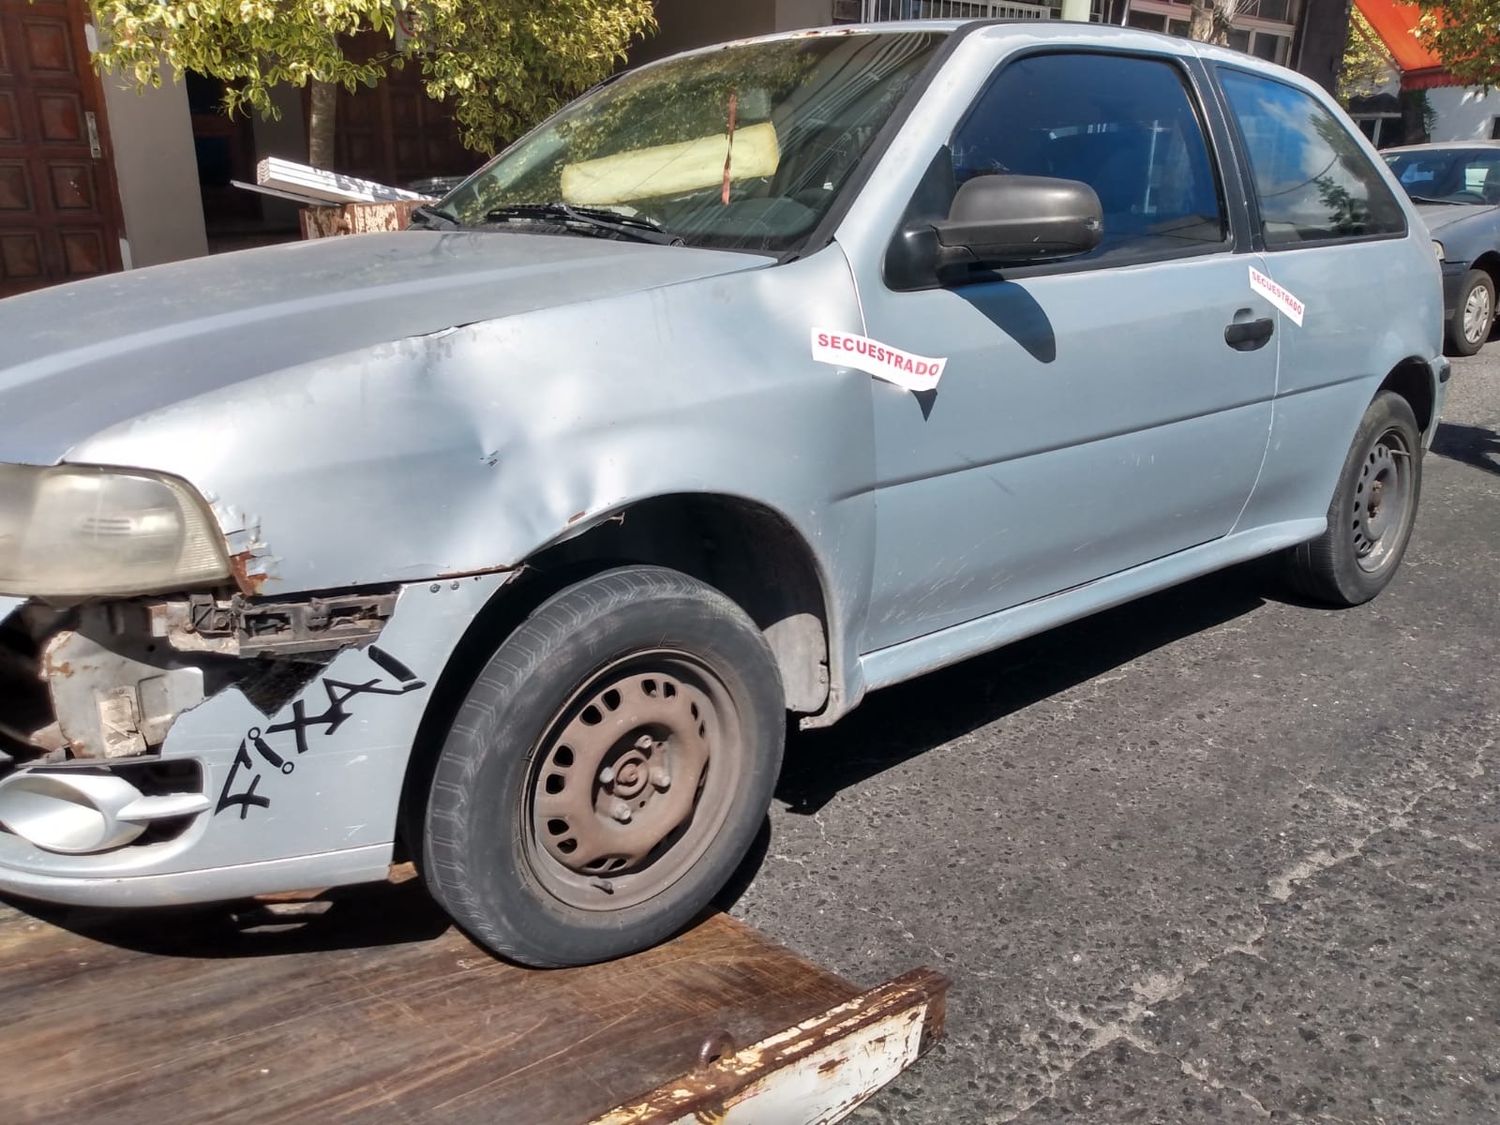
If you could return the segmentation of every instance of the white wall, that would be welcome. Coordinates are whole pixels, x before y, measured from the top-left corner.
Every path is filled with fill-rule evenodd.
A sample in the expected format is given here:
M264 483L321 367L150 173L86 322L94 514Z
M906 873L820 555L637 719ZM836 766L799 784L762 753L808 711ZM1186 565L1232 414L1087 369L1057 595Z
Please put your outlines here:
M168 78L159 89L139 93L108 73L101 80L129 251L128 265L139 267L204 255L207 249L197 165L185 86Z
M1429 103L1435 113L1436 119L1431 138L1433 142L1491 140L1494 119L1500 116L1500 90L1494 89L1487 92L1479 88L1439 87L1427 91Z

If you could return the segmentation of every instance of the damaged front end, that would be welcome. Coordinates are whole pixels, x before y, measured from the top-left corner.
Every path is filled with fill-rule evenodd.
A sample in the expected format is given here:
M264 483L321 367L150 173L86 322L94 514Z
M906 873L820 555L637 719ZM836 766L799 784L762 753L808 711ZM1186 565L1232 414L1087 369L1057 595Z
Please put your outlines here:
M56 604L40 597L19 605L0 598L0 727L0 892L95 906L135 906L219 900L269 892L382 880L392 859L406 769L434 687L463 635L511 575L496 572L457 579L263 600L225 591Z
M0 891L56 901L108 906L201 901L383 878L391 859L405 771L432 690L456 644L507 575L267 595L277 561L260 537L259 520L207 499L183 478L141 469L65 463L51 466L0 464Z
M0 775L22 765L66 768L31 771L0 781L0 825L48 852L82 854L170 838L213 803L196 762L162 762L160 752L179 717L232 687L261 713L272 716L296 698L342 650L371 645L393 612L398 594L393 590L262 603L207 593L53 606L37 600L23 605L0 628Z

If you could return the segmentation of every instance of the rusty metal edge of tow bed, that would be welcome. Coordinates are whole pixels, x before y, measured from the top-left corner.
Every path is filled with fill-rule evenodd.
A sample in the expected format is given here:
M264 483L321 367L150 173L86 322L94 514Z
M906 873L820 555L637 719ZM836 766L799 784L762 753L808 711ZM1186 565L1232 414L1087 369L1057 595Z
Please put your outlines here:
M591 1125L668 1125L708 1122L737 1125L754 1121L774 1121L784 1125L838 1122L917 1060L943 1034L948 980L934 970L918 968L742 1050L708 1061L696 1071L662 1085L637 1102L619 1107L596 1119Z

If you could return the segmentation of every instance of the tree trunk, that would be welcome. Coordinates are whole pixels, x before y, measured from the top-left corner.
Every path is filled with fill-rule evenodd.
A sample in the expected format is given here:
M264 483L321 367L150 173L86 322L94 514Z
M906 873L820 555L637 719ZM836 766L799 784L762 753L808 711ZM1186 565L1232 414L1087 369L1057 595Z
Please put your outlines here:
M336 118L338 87L333 84L316 80L311 83L310 109L308 127L309 150L308 163L314 167L326 170L333 170L335 158Z
M1190 9L1189 37L1193 40L1220 45L1227 45L1232 14L1232 10L1226 10L1225 0L1191 0Z
M303 208L301 215L302 238L309 239L373 232L398 231L406 229L410 222L412 212L419 202L398 201L390 202L350 204L339 206L316 206Z

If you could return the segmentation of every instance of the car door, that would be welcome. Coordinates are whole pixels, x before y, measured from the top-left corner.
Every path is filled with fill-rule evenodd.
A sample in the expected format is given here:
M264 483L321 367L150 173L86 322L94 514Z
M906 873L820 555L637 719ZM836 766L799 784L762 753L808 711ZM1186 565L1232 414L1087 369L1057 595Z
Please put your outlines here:
M1215 71L1252 178L1251 202L1257 240L1264 248L1265 272L1290 299L1297 316L1279 314L1280 368L1273 438L1264 471L1245 520L1256 525L1323 516L1356 428L1380 381L1406 355L1438 351L1442 312L1437 266L1427 231L1410 222L1388 171L1380 168L1347 123L1317 97L1273 75L1220 64Z
M883 382L874 386L877 533L875 579L865 644L867 652L1048 595L1222 537L1232 529L1251 492L1266 449L1277 370L1273 308L1250 284L1257 257L1236 242L1243 224L1230 221L1221 124L1211 134L1189 65L1171 55L1052 51L1018 57L1001 65L938 154L903 221L904 232L943 216L957 186L973 175L1015 173L1083 180L1097 191L1104 213L1103 242L1094 252L1070 262L985 273L941 285L903 277L903 234L899 232L878 279L856 267L869 337L946 363L935 392L920 396Z

